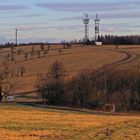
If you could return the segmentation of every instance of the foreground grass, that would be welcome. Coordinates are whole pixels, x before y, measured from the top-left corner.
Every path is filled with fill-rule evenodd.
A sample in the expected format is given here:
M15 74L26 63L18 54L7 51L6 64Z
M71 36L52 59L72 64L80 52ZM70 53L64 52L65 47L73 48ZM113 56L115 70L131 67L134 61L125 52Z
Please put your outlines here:
M0 140L61 140L65 139L72 140L104 140L102 139L111 140L115 140L134 139L139 140L140 136L140 116L133 116L109 115L93 114L76 112L68 111L64 111L52 109L42 109L30 107L21 106L16 104L10 104L8 105L4 104L0 104Z

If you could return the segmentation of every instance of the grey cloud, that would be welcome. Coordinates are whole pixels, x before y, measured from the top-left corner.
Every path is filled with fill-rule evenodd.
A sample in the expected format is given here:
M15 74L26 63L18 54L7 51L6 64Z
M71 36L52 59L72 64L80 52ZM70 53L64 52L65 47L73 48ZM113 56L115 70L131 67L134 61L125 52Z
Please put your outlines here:
M57 20L79 20L83 18L82 16L72 16L74 17L68 17L60 18Z
M100 13L99 16L101 19L122 19L125 18L123 19L129 18L133 19L134 18L139 18L140 16L140 12L138 11L133 11L129 12L112 12L114 13L108 12L104 13ZM59 20L82 20L84 16L75 16L71 17L66 17L58 19ZM92 20L93 19L94 20L95 19L95 15L89 15L90 19Z
M117 32L115 31L124 32L132 32L135 27L136 29L140 27L140 25L137 25L133 24L133 25L129 23L124 23L126 22L122 23L113 23L103 24L101 27L101 31L106 32Z
M17 17L25 18L36 17L45 15L47 14L28 14L24 15L19 15L14 17Z
M10 16L6 16L0 17L1 19L14 18L28 18L37 17L45 15L46 14L26 14L24 15L20 15Z
M83 26L79 25L64 25L60 26L48 26L49 29L54 29L63 30L67 30L65 29L70 30L74 30L79 29Z
M24 10L29 8L27 6L19 5L0 5L0 11L9 11L20 10Z
M0 43L12 42L12 40L7 38L3 36L0 36Z
M129 12L123 12L109 13L104 13L100 15L101 18L106 19L114 19L127 18L132 18L130 19L135 18L139 18L140 16L140 12L138 11L133 11Z
M47 23L45 27L45 23L43 27L43 25L36 25L34 26L30 25L26 26L22 25L23 26L18 26L19 31L37 31L42 30L42 31L54 29L61 30L77 30L82 28L82 25L67 25L53 26L47 26Z
M50 43L62 42L61 41L63 40L61 39L56 38L52 38L38 37L33 37L29 38L20 38L18 39L18 43L24 43L37 42L46 42L46 41ZM0 36L0 43L13 42L16 40L14 38L10 38L2 36Z
M34 37L32 38L27 38L19 39L19 42L22 43L36 42L46 42L46 41L50 43L54 43L61 42L61 39L55 38L50 38L38 37Z
M118 10L123 9L121 10L127 9L133 6L132 5L131 3L119 2L121 3L114 2L116 3L111 2L113 3L97 3L93 2L95 3L91 2L93 3L37 3L36 6L53 10L64 11L77 12L86 11L90 11L94 12L97 11L109 11Z

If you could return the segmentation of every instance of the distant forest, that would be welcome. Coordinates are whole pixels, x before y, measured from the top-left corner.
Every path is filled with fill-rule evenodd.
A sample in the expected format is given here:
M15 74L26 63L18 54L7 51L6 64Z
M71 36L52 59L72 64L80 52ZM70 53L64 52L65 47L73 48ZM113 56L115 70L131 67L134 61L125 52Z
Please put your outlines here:
M104 36L100 35L99 37L98 35L98 40L96 40L103 43L103 45L140 45L140 35L136 35L124 36L106 35ZM32 43L34 42L27 43L17 44L20 45L33 45L48 44L46 45L51 44L86 44L91 45L95 44L95 40L87 40L86 43L83 39L81 40L73 39L75 40L67 41L63 41L60 43L48 43L40 42ZM0 44L0 48L7 48L16 46L16 44L8 42L4 44Z
M98 41L102 41L104 45L105 44L111 44L126 45L140 45L140 36L131 36L133 35L129 36L116 36L110 35L106 35L104 36L98 36Z
M102 36L98 36L97 42L102 42L104 46L105 45L140 45L140 36L138 35L123 36L106 35L104 36L100 35ZM88 40L84 42L84 41L79 40L79 43L84 43L89 45L94 44L95 44L95 40Z

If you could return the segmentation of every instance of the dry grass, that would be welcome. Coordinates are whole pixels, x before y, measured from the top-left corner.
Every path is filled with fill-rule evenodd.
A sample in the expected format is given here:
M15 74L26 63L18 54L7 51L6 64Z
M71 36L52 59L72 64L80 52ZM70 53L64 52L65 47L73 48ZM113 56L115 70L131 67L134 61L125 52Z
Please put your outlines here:
M134 55L135 56L134 60L130 62L120 66L120 68L131 69L129 68L134 68L139 69L140 67L140 45L120 45L119 48L124 51L128 52Z
M24 66L26 69L26 73L24 77L17 77L13 79L14 82L19 84L18 88L16 90L17 93L22 92L34 90L34 86L36 79L36 74L39 73L47 73L48 71L48 69L53 62L57 60L62 62L64 65L68 75L68 77L74 76L81 71L87 70L90 69L96 69L101 67L104 65L112 63L112 62L120 60L124 58L125 56L125 54L118 52L109 50L110 47L103 46L103 50L102 48L94 47L74 47L70 49L67 49L63 50L61 56L59 53L58 49L61 48L62 48L62 46L58 46L54 45L56 46L52 46L51 50L49 50L48 56L37 59L32 59L28 61L25 61L24 55L18 56L16 56L16 63L11 63L10 65L11 69L16 69L20 66ZM24 52L29 52L32 50L32 46L23 46L21 47ZM39 50L40 48L41 47L37 45L35 46L35 50ZM4 54L0 54L2 59L6 52ZM6 50L2 50L4 51L8 51L7 48Z
M110 115L83 113L78 112L66 111L47 109L38 109L31 107L27 107L15 105L1 105L0 112L0 139L3 140L57 140L61 140L65 139L72 140L83 140L106 139L111 139L115 140L122 139L136 139L138 140L140 137L140 116L138 115L136 116Z
M56 110L50 109L41 109L37 108L20 106L15 104L15 105L9 104L11 105L0 104L0 140L67 140L104 140L102 139L111 140L133 140L139 140L140 136L140 114L134 116L128 115L107 115L92 113L87 113L67 111ZM49 52L49 56L45 58L40 58L13 64L10 66L14 68L20 65L26 67L27 71L26 75L23 77L17 77L11 80L18 84L17 92L20 93L20 92L34 90L33 86L36 80L36 76L35 76L37 72L42 73L46 73L50 64L56 60L59 60L63 62L68 73L73 76L80 71L87 69L95 69L100 67L104 65L121 59L125 57L125 54L120 53L115 50L115 46L102 46L102 48L82 48L78 47L66 50L60 56L56 47L63 47L61 46L54 46L54 49ZM118 46L122 49L135 53L139 54L140 50L136 48L132 50L131 46ZM25 45L25 51L30 51L31 47ZM0 54L1 60L7 52L3 53L5 54ZM133 65L139 62L139 59L137 59ZM40 46L35 46L37 50ZM126 66L129 66L133 63L130 63ZM110 51L113 47L114 50ZM18 62L19 59L15 60ZM9 51L8 49L5 51Z

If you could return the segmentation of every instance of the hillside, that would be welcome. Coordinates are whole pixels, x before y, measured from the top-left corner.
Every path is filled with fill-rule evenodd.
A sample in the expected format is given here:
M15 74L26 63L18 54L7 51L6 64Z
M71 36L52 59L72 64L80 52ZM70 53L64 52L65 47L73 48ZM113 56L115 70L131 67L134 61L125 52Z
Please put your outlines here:
M105 65L122 60L126 57L126 54L121 52L116 52L116 50L114 50L108 49L105 45L101 48L95 47L96 46L90 47L85 47L73 46L72 48L68 49L62 49L63 47L59 45L57 46L51 46L46 57L34 58L30 58L26 61L24 57L24 53L28 53L32 51L32 47L35 50L40 50L40 46L36 45L37 46L23 46L17 47L15 51L19 49L21 47L22 51L21 55L15 55L15 61L13 62L9 62L8 65L9 69L14 70L15 75L17 73L18 67L23 66L26 70L26 72L23 77L19 77L15 76L9 79L14 83L18 84L16 88L16 93L22 92L26 92L35 90L34 86L36 79L36 74L39 73L47 73L50 66L54 61L58 61L62 62L64 66L67 73L67 77L69 78L74 76L78 73L85 70L91 70L100 68ZM6 56L10 53L10 49L2 49L4 50L1 50L0 58L1 56L1 61L4 60L5 62L5 56ZM60 47L62 50L61 55L59 52Z
M25 94L36 90L35 86L37 79L36 75L38 74L42 74L47 73L50 66L53 62L58 61L62 62L64 66L66 73L67 80L73 77L77 74L83 71L91 70L95 70L114 67L125 68L138 68L139 66L140 56L139 58L140 51L139 46L135 45L131 46L119 46L119 50L115 48L115 45L103 46L99 47L93 46L84 46L74 45L67 49L64 49L62 45L51 45L48 51L46 56L43 56L43 50L41 53L39 58L36 56L32 57L30 56L32 51L36 52L37 51L41 51L41 46L39 45L36 45L32 46L17 46L14 50L15 54L14 57L14 61L7 61L7 55L11 53L11 52L10 48L1 49L0 52L0 60L1 64L3 61L7 63L8 69L14 73L14 76L8 78L8 82L12 83L14 86L14 90L13 94L18 94L24 93L23 97ZM21 66L25 68L25 73L23 77L19 76L17 76L18 68L21 67ZM46 44L43 48L47 51L48 47ZM26 61L25 57L25 54L28 53L28 57ZM20 48L21 52L20 54L17 54ZM30 99L30 96L25 99ZM61 53L60 51L61 48ZM34 99L34 94L33 97Z

